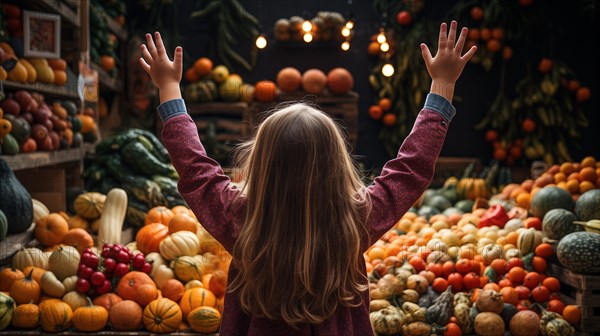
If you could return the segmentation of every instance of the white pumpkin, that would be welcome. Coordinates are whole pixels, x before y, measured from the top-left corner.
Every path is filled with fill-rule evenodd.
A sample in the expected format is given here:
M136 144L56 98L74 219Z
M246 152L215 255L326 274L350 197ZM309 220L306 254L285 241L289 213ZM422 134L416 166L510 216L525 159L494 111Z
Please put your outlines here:
M161 256L168 260L172 260L181 256L194 256L199 252L200 246L200 242L196 234L188 231L178 231L165 238L160 242L159 249Z
M505 224L504 229L505 230L509 232L516 232L518 228L523 228L525 227L524 222L520 219L516 218L512 218L514 219L511 219Z
M43 292L47 295L51 297L62 298L66 292L64 284L56 278L56 276L51 271L47 271L42 275L41 279L41 283L40 285Z
M74 312L77 308L86 306L89 304L87 300L87 296L76 291L73 291L69 292L63 296L62 301L66 303L70 306Z
M153 277L152 277L155 283L159 289L163 287L161 286L167 281L171 279L175 279L175 274L173 270L167 266L165 265L160 265L156 270Z
M493 260L498 259L503 259L504 257L504 252L502 246L501 246L497 244L488 244L482 248L481 254L483 258L484 264L489 265Z
M50 212L48 208L40 201L35 199L32 199L33 211L33 223L35 223L41 218L46 216L50 214Z
M67 293L73 291L75 291L76 285L77 279L78 281L78 276L76 275L72 275L74 276L70 276L63 280L63 282L62 282L65 288L65 292Z
M151 270L150 275L152 278L154 277L156 272L161 265L166 265L166 261L164 259L159 253L155 252L150 252L152 253L147 254L145 258L146 262L150 263L152 265L152 269Z
M508 260L512 258L522 258L522 251L517 248L509 248L505 253L505 259Z
M62 246L56 250L52 253L49 260L48 265L49 270L53 272L56 276L58 280L62 281L68 277L76 275L80 260L80 255L76 248L69 246Z
M41 250L37 248L27 248L21 250L17 252L13 258L13 265L18 269L22 271L29 266L33 266L41 268L47 271L48 267L48 261L45 256Z

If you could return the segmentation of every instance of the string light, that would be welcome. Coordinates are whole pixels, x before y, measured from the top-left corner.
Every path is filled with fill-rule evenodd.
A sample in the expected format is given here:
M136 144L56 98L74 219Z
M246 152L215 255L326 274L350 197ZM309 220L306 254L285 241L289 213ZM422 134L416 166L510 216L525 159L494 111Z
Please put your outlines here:
M347 37L350 36L350 29L346 27L344 27L343 29L342 27L341 33L343 37Z
M267 45L267 41L264 35L259 35L256 40L256 47L260 49L264 49Z
M344 41L341 45L341 49L344 51L348 51L350 47L350 43L348 41Z
M308 33L306 33L305 35L304 33L303 39L306 43L310 43L313 39L313 38L312 34Z
M382 52L386 52L389 51L390 47L388 43L386 42L385 42L380 45L380 49Z
M377 37L377 42L381 44L385 43L386 42L386 38L384 29L382 28L380 31L380 32Z
M302 25L302 30L305 32L310 32L312 29L312 24L309 20L305 20Z
M354 22L352 20L348 20L345 25L345 27L349 29L353 29L354 25Z
M382 74L386 77L391 77L394 73L395 72L394 68L391 64L387 63L382 68Z

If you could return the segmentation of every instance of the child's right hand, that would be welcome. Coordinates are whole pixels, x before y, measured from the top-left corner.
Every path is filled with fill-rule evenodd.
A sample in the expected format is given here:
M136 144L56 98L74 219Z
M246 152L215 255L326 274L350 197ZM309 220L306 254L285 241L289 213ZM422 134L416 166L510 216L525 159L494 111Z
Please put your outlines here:
M156 46L151 34L146 34L147 45L143 43L141 46L143 58L139 60L142 67L151 77L154 83L160 89L160 97L161 103L172 99L181 98L181 94L179 84L182 77L182 71L183 51L181 47L176 47L173 61L170 60L166 52L165 47L159 32L155 32Z
M421 45L422 54L428 71L432 79L432 83L431 92L441 95L451 102L454 91L454 84L460 76L463 70L465 65L477 50L476 46L471 47L465 54L461 56L464 46L468 30L466 27L462 27L461 34L456 42L456 38L457 22L452 20L449 33L447 35L447 23L442 23L440 29L437 54L433 58L428 47L423 42Z

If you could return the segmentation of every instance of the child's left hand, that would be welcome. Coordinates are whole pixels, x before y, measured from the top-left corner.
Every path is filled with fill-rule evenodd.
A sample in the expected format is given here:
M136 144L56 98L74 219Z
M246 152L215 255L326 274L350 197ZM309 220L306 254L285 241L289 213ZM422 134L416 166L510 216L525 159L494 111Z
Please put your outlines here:
M159 32L155 32L156 46L150 33L146 34L147 45L141 44L143 58L140 58L140 63L142 67L151 77L155 85L161 90L167 90L175 85L178 89L182 76L182 67L183 51L181 47L176 47L173 61L170 60L167 54L161 37Z

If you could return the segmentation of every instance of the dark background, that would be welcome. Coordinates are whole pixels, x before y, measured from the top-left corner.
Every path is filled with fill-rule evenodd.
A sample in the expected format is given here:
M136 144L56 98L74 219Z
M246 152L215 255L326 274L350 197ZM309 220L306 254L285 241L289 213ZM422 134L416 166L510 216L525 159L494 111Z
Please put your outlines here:
M285 66L294 66L302 72L310 68L318 68L326 72L335 67L346 67L354 76L354 89L360 96L359 137L355 152L367 163L367 167L380 167L389 158L378 139L381 123L370 119L367 114L368 107L376 101L368 83L368 75L375 62L367 53L370 36L378 31L381 23L381 13L375 13L371 1L363 0L296 0L292 1L274 0L241 0L244 7L258 19L269 41L267 48L259 52L257 65L251 73L234 69L243 76L246 82L254 83L262 79L274 80L278 71ZM598 38L596 34L597 13L583 13L581 7L582 1L552 1L544 0L548 24L530 33L528 41L524 40L513 44L514 56L507 64L506 92L514 92L514 86L526 73L528 65L535 69L541 57L555 58L564 62L574 70L582 84L591 87L592 98L582 106L590 120L590 127L584 130L581 149L571 148L573 159L578 160L589 154L600 158L600 137L597 130L600 125L600 112L598 108L598 57L592 48L597 48ZM498 91L500 67L499 61L488 73L479 65L468 64L457 85L455 95L463 99L455 102L457 114L452 123L441 156L447 156L479 158L486 162L491 159L491 144L484 142L483 131L476 131L473 126L483 118ZM351 13L356 21L350 51L344 52L336 46L318 48L311 46L293 48L279 45L273 39L272 30L276 20L296 15L312 17L319 11L337 11L346 16ZM177 1L175 29L181 34L187 64L202 56L214 57L211 45L214 26L211 21L190 20L189 16L194 9L201 8L206 1ZM448 18L448 12L455 1L426 0L424 16L437 23ZM251 41L243 41L237 48L241 53L249 49ZM533 6L540 6L542 0L535 0Z

